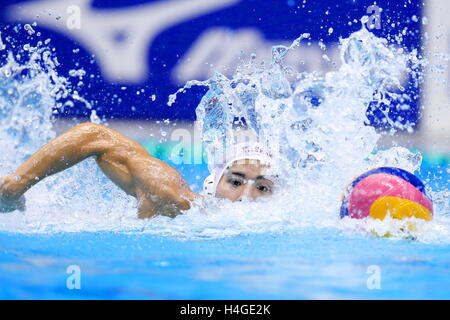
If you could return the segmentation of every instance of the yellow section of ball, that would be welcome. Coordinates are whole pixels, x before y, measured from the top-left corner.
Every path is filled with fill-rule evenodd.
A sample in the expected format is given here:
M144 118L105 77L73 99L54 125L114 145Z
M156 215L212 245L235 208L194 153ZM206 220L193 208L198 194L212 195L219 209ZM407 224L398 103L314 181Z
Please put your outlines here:
M392 218L401 220L405 218L410 218L412 217L428 221L432 220L432 213L425 207L413 201L397 197L391 196L385 196L377 199L372 205L370 209L370 216L375 219L383 220L386 216L389 213Z

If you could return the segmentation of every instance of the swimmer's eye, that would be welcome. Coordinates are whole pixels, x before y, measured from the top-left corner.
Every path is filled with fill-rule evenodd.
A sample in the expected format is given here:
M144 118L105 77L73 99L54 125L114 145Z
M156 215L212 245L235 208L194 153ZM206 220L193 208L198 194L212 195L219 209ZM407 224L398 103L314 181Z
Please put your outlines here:
M240 179L238 179L232 178L228 180L228 184L229 182L232 186L237 187L241 186L243 185L243 181Z
M257 190L261 192L266 193L271 192L271 188L269 186L263 185L259 185L258 187L257 185Z

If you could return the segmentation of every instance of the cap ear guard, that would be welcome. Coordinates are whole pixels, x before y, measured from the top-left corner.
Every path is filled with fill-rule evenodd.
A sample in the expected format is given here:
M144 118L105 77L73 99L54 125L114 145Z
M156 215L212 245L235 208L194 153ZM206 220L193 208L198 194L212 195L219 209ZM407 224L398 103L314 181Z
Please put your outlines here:
M214 196L216 192L215 179L215 175L216 174L212 173L204 180L203 187L204 191L207 195L211 195Z

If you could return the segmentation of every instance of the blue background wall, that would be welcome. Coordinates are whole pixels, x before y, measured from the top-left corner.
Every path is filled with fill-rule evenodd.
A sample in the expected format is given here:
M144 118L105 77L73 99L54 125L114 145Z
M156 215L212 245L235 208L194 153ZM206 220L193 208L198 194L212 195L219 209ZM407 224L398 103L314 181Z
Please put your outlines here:
M196 107L206 89L195 88L179 97L173 108L166 105L168 95L176 91L180 85L174 81L171 75L182 57L206 30L218 27L227 28L231 31L238 31L243 28L257 28L265 41L293 40L303 33L308 32L315 41L322 40L325 44L336 43L340 37L345 37L360 28L360 23L348 23L367 14L366 9L375 1L349 0L324 0L320 1L286 0L241 0L230 6L204 14L192 19L187 20L161 31L152 42L148 44L146 55L151 72L139 83L124 83L112 82L104 78L97 60L82 43L78 43L64 34L50 28L36 27L36 31L40 31L43 39L50 37L60 63L59 69L60 75L66 75L70 69L84 68L94 78L84 77L84 84L80 90L80 95L91 102L99 115L109 118L170 119L179 119L194 120ZM398 1L384 1L378 4L383 10L381 17L381 28L373 33L393 40L392 36L399 34L407 26L409 32L403 36L403 45L410 49L416 48L420 51L421 31L421 4L411 1L396 0ZM2 1L0 7L0 28L3 38L9 35L13 36L16 42L23 44L28 42L30 37L26 32L15 33L13 26L21 21L12 19L6 13L6 7L13 5L17 6L39 1ZM93 0L91 10L109 10L113 8L124 10L136 6L159 2L163 0ZM407 89L413 100L411 110L395 111L407 120L417 123L419 118L418 107L419 90L410 82ZM66 108L63 116L78 117L87 116L91 113L82 103L72 108ZM379 117L371 121L380 127ZM122 41L121 34L116 34L116 41ZM152 102L151 95L156 95L156 100ZM5 59L5 52L1 52L1 58ZM330 26L335 32L329 34ZM135 94L144 88L144 93ZM412 15L419 18L412 20ZM33 21L22 21L29 24ZM72 51L79 48L78 53Z

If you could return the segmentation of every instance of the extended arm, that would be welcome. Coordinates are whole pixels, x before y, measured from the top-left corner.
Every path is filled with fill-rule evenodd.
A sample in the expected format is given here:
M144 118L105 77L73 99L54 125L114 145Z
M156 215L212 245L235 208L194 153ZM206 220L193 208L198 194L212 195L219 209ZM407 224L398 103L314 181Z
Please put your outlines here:
M41 148L20 166L13 174L0 178L0 211L2 210L1 202L10 203L18 200L32 186L46 177L68 168L89 157L94 156L100 168L112 181L128 194L136 197L139 202L139 218L147 218L159 214L173 216L190 208L192 202L198 195L192 192L180 174L172 167L160 160L153 157L137 142L107 127L98 124L86 123L77 126L57 137Z

